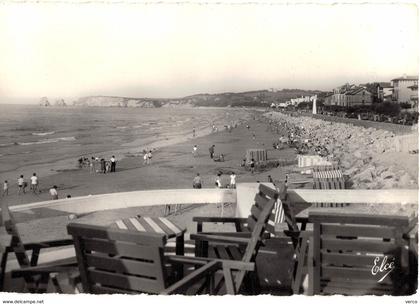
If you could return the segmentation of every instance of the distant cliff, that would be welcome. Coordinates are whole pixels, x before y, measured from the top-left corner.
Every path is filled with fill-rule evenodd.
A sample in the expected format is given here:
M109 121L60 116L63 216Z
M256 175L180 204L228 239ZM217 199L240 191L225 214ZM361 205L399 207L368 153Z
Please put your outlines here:
M280 91L272 91L264 90L247 92L235 93L205 94L200 94L179 98L139 98L108 96L89 96L80 98L72 103L75 106L88 106L111 107L136 107L147 108L170 107L184 106L188 107L203 106L231 107L240 106L268 106L273 102L283 102L292 98L300 97L303 95L311 95L320 93L320 91L309 91L297 89L284 89Z

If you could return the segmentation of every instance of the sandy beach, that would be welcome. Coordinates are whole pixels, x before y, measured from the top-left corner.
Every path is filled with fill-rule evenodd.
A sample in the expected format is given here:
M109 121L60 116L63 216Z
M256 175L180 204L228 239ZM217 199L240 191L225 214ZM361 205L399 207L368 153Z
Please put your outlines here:
M91 173L88 167L80 169L73 167L51 175L44 176L39 174L41 193L35 194L28 192L23 195L17 195L17 187L12 184L9 190L9 196L3 198L11 205L48 200L50 199L48 190L53 184L58 186L59 197L63 198L70 194L72 197L93 194L153 189L192 188L192 180L198 172L201 176L205 188L214 188L215 175L220 171L225 173L222 177L222 183L225 185L229 183L229 175L232 170L237 174L237 182L246 182L267 181L267 176L271 175L274 179L283 180L285 175L283 171L279 169L252 174L239 165L245 156L246 149L263 147L267 149L270 159L295 159L295 153L293 149L276 150L271 147L277 136L268 131L266 123L258 118L251 119L246 123L250 125L249 130L245 127L245 123L229 132L223 129L205 136L198 136L193 138L191 134L186 134L169 141L158 141L153 145L154 151L151 165L143 165L143 154L139 152L139 148L132 150L116 149L124 156L117 161L116 172L107 174L97 173ZM216 162L210 159L208 148L214 143L216 154L224 154L225 162ZM198 145L198 157L193 157L192 150L194 145ZM200 135L207 133L204 129ZM255 140L252 138L255 133Z
M127 191L159 189L192 189L192 181L197 172L201 175L204 188L214 188L217 173L222 172L222 185L226 186L229 182L230 172L235 172L237 176L237 182L266 182L269 174L275 180L284 181L286 175L295 167L294 165L269 169L264 171L257 171L253 174L240 165L245 156L246 149L255 148L267 148L269 159L277 159L294 160L296 156L296 150L289 148L279 150L273 149L272 144L280 136L270 130L267 119L262 116L263 112L255 112L248 121L229 132L224 130L204 136L180 138L171 145L163 146L154 151L151 165L144 165L142 153L125 153L125 157L118 159L116 173L91 173L88 168L64 170L53 175L41 176L40 181L41 194L27 193L23 195L16 195L16 188L10 188L10 195L1 199L11 205L50 200L48 189L51 185L57 184L60 199L69 195L73 197ZM16 213L16 220L21 223L23 236L31 240L46 238L66 237L65 225L70 221L67 214L60 214L46 210L42 210L36 214ZM82 217L76 221L107 225L118 218L134 214L157 216L164 216L164 206L155 206L98 212ZM220 215L220 210L215 205L202 205L200 206L185 206L176 214L172 211L169 216L176 222L182 223L189 231L194 232L195 228L191 220L193 216L203 215L214 216ZM215 154L224 154L225 162L216 162L210 159L208 149L213 143L215 147ZM225 211L225 216L234 216L235 205L229 205ZM194 145L198 145L198 156L194 157L191 151ZM249 131L245 125L250 125Z

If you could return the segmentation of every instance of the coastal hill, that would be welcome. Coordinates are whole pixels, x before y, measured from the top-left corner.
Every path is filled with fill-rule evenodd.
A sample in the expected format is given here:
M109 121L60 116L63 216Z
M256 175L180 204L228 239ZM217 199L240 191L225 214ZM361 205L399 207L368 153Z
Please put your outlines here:
M263 90L234 93L203 94L199 94L178 98L140 98L109 96L88 96L80 98L72 103L75 106L90 106L113 107L134 107L153 108L162 107L185 106L193 107L200 106L234 107L241 106L265 106L269 105L273 102L283 102L294 98L322 93L320 91L316 91L296 89L284 89L282 90Z

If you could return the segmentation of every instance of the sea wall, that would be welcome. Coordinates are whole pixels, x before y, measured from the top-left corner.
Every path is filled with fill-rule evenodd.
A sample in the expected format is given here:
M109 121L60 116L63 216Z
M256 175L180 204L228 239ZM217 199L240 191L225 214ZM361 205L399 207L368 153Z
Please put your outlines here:
M392 132L385 130L355 126L351 124L331 122L304 116L294 117L277 112L271 112L265 115L283 128L294 134L294 140L305 144L309 149L309 154L315 154L314 151L321 151L328 159L337 162L343 170L344 175L348 177L348 186L355 189L363 189L418 188L418 156L411 154L414 148L408 148L403 151L397 147L396 142L404 142L403 146L416 146L416 141L399 140L399 136ZM409 138L417 137L417 132L413 132Z

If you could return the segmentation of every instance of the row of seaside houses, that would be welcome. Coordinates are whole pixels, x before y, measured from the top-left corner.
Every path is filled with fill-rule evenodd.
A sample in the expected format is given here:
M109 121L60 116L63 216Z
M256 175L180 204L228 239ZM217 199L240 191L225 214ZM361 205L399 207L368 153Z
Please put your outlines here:
M324 104L329 105L334 105L348 107L372 104L374 95L375 95L379 102L384 102L384 101L400 103L406 103L410 104L412 109L418 109L418 76L403 76L398 78L392 79L390 83L381 83L376 85L377 92L368 91L367 86L346 84L333 89L333 92L327 94L324 100Z

